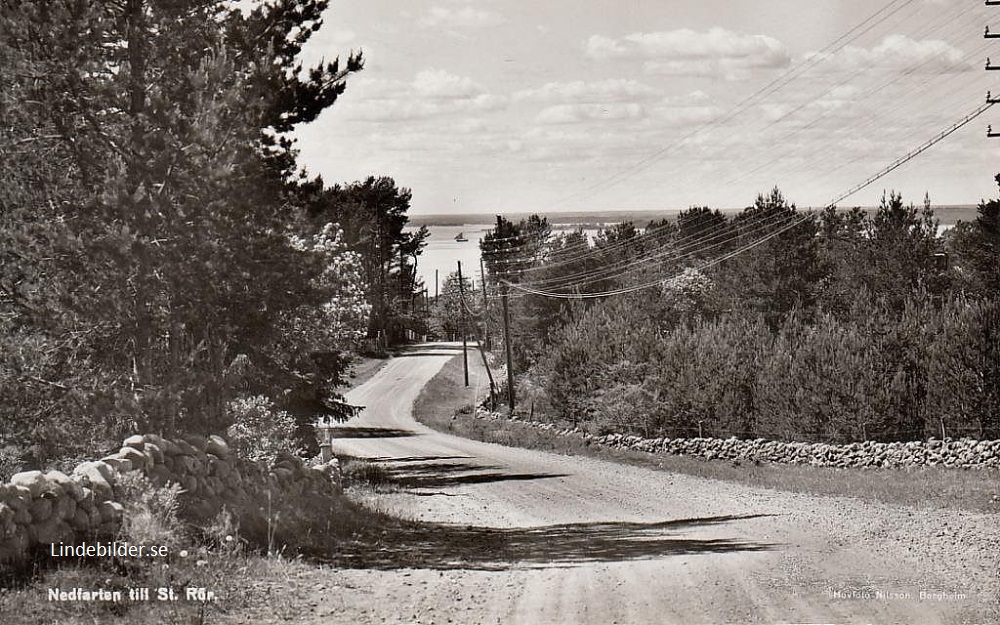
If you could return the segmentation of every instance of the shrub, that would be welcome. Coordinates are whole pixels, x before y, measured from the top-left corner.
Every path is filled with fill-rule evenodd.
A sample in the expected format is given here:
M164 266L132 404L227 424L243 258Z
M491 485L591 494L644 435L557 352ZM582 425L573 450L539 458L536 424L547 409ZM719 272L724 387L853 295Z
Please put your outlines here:
M184 526L179 518L179 499L182 489L178 484L171 484L161 487L156 487L139 471L131 471L122 475L116 484L118 495L125 509L120 535L122 539L134 544L175 546L184 536Z
M264 396L252 396L231 401L226 407L233 424L226 430L227 438L242 457L255 461L261 460L271 462L279 453L293 451L296 429L295 419L288 413L277 409L273 401Z

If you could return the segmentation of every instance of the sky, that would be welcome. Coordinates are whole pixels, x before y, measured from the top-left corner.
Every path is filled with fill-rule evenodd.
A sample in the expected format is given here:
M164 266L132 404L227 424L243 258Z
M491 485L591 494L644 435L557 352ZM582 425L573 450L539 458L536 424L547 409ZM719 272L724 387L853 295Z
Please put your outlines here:
M332 185L386 174L413 191L411 214L493 213L743 207L776 185L797 206L824 206L944 132L983 105L989 88L1000 95L1000 73L984 70L991 53L1000 65L1000 39L983 38L987 24L1000 33L1000 7L986 7L981 0L466 0L332 0L322 26L302 54L307 65L362 50L366 67L349 78L344 95L316 121L295 131L302 165ZM934 204L971 204L998 194L993 177L1000 169L1000 138L986 138L988 123L1000 127L1000 109L997 105L839 206L876 205L884 190L899 190L905 200L920 204L927 193Z

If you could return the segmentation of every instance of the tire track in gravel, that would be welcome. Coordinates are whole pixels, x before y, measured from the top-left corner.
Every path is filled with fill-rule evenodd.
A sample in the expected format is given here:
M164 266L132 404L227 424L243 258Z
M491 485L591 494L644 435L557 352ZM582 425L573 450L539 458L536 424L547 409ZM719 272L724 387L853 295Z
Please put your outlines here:
M456 353L454 345L431 344L394 359L373 378L347 395L348 402L366 406L361 416L338 429L334 453L368 458L383 465L402 490L378 497L380 507L430 524L429 538L409 544L400 538L400 568L386 563L326 573L334 578L336 612L313 622L530 623L1000 623L997 607L997 523L994 515L882 505L848 499L779 492L590 459L498 446L438 433L414 421L410 410L420 390ZM472 358L473 387L485 385ZM357 588L375 589L374 594L358 594ZM938 536L946 522L952 534ZM945 593L934 599L919 593Z

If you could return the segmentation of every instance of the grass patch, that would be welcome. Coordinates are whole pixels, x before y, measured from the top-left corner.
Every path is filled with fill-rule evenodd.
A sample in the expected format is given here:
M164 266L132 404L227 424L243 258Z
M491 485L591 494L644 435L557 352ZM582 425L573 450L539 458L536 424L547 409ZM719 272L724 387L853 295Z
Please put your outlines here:
M590 444L579 435L562 436L521 423L499 420L476 419L471 415L468 390L462 384L462 364L460 358L453 358L423 390L414 404L414 416L420 421L437 430L476 440L571 455L578 455L711 479L716 479L772 489L820 495L847 496L867 501L906 505L956 509L993 513L1000 512L1000 469L963 470L940 467L923 467L888 469L851 469L797 465L737 463L729 460L709 460L693 457L618 450Z
M339 458L340 462L343 488L348 489L369 489L379 492L395 492L397 489L388 471L380 464L366 460L352 457L343 456Z

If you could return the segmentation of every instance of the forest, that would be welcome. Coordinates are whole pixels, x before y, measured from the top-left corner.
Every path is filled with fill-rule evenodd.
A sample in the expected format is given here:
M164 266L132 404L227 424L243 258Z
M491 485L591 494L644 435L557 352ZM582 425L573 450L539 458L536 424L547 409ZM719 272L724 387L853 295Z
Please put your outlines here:
M503 297L507 297L518 410L544 420L573 424L595 433L626 433L652 437L729 437L821 442L904 441L932 438L1000 439L1000 200L982 201L976 219L941 231L928 197L918 208L893 191L883 196L876 210L826 208L820 212L799 211L776 187L736 215L698 206L641 228L628 221L601 230L593 241L580 231L554 235L546 219L537 215L516 223L502 219L480 244L490 277L490 299L485 316L472 299L480 331L500 336Z

